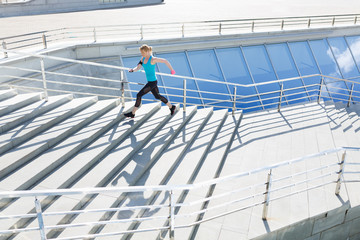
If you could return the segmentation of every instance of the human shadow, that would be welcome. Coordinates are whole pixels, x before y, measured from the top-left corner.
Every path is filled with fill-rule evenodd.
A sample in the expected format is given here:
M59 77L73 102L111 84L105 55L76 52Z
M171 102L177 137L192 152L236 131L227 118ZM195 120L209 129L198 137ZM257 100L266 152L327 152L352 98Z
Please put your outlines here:
M37 117L33 117L28 120L29 121L24 122L22 126L12 135L10 139L11 139L11 140L15 138L25 129L26 129L29 124L33 123L36 118ZM45 107L43 106L47 103L45 101L43 102L38 106L32 110L31 114L33 114L35 112L40 110L40 108ZM7 131L3 133L1 134L3 134L7 132ZM11 130L10 128L9 130Z
M160 145L164 144L165 140L175 132L173 128L171 127L168 132L161 137L157 140L150 143L147 148L137 152L131 159L136 163L134 170L130 173L127 171L123 171L110 183L114 186L117 185L120 179L124 178L127 183L131 186L138 185L145 185L146 182L150 174L150 167L154 164L152 160L152 152ZM143 192L136 192L125 195L127 202L126 207L129 207L145 205L150 199L152 197L145 197ZM118 212L117 219L124 219L129 218L136 212L133 210L123 210ZM131 142L131 146L136 146L138 145L136 137L133 133L130 136ZM146 212L146 216L150 216L156 213L161 209L155 208ZM166 192L160 204L163 204L168 198L168 193Z

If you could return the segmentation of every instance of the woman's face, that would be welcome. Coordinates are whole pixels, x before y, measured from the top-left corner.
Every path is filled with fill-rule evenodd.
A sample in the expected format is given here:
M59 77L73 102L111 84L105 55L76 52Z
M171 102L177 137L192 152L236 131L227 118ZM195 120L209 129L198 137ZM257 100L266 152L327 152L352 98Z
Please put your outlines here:
M149 51L142 50L140 51L142 56L143 57L147 57L151 54L150 53Z

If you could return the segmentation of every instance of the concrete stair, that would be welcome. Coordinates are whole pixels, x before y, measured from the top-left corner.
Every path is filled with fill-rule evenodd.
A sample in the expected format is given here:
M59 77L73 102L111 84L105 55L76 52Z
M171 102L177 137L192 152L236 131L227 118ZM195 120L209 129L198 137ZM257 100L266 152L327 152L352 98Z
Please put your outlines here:
M284 107L280 110L268 110L244 114L240 111L232 115L226 110L190 107L184 112L177 106L177 112L171 117L168 108L160 103L145 104L138 110L134 119L126 119L122 113L132 110L133 102L126 102L123 107L118 99L98 101L96 97L73 99L72 95L62 95L43 100L42 93L18 95L15 90L2 90L0 94L0 112L4 113L0 118L0 189L4 191L11 190L32 190L101 187L112 187L191 184L254 169L340 146L360 146L360 106L354 104L348 108L341 103L325 102L300 104ZM343 185L339 198L334 194L335 184L295 194L270 203L267 222L261 219L262 206L257 206L190 227L177 229L174 234L182 239L253 239L302 220L340 207L347 201L358 205L360 201L356 183L350 182ZM267 173L248 176L241 179L188 191L174 191L175 202L180 203L192 202L211 196L223 196L204 204L196 204L175 209L176 215L193 214L187 218L177 218L176 225L185 225L263 200L262 196L211 211L206 210L218 204L254 193L265 186L225 195L230 191L265 182ZM52 196L39 198L44 212L114 208L142 205L161 205L169 203L169 194L162 192L145 192L147 193L95 194L79 196ZM167 216L169 209L115 211L110 213L72 214L45 217L45 225L79 224L87 222L120 220L130 218ZM47 230L47 237L66 239L72 236L134 230L168 226L168 220L159 219L154 221L84 226L66 229ZM294 173L321 167L332 159L339 162L342 155L330 155L275 170L272 174L275 179ZM35 213L34 199L24 198L0 199L0 215L11 215L23 213ZM105 239L162 239L169 238L168 230L113 236ZM1 229L7 229L39 226L35 218L0 220ZM273 193L272 198L298 191L305 186L311 187L335 177L331 176ZM290 178L281 184L275 182L272 187L276 188L322 174L325 170ZM0 239L39 239L38 231L0 236ZM350 153L347 161L356 163L360 153ZM358 175L348 174L344 180L359 180ZM350 171L360 171L360 165L355 165ZM204 214L196 215L191 213L204 209Z
M16 95L10 98L4 100L0 102L0 116L3 116L9 113L35 102L42 99L44 94L40 93L30 93L26 94Z
M10 98L16 95L17 95L17 91L14 89L8 89L4 90L0 90L0 101L2 101L6 99Z

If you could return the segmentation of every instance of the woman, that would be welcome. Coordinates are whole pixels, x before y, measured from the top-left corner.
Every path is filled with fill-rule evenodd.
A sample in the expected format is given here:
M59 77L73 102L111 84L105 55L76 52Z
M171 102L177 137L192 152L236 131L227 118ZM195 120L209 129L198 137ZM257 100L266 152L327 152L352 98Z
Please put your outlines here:
M176 106L171 104L167 99L159 94L159 90L157 86L157 79L155 73L155 69L156 63L165 63L170 70L171 70L171 74L175 74L175 70L173 69L171 65L166 59L154 57L152 55L152 47L145 44L140 47L140 50L142 57L136 67L129 70L129 72L135 72L139 70L143 67L145 71L147 80L147 84L138 92L136 102L134 107L132 111L124 114L126 117L135 118L135 113L138 109L141 103L141 98L150 91L151 91L155 98L160 100L168 106L172 116L176 110Z

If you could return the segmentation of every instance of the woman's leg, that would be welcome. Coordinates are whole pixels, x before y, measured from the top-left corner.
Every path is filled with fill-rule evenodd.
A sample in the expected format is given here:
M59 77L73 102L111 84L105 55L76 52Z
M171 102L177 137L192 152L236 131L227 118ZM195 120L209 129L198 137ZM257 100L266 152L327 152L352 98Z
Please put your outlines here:
M132 114L133 116L130 115L126 117L134 117L135 113L138 109L141 103L141 98L150 91L151 91L155 98L160 100L168 106L172 116L177 108L171 104L166 98L159 94L159 90L157 86L157 81L154 82L149 82L138 92L137 97L134 108L133 107Z
M137 96L134 108L133 107L132 113L135 114L135 113L138 109L141 103L141 98L150 91L151 91L152 87L151 89L151 85L152 84L148 83L138 92Z
M169 102L166 98L159 94L159 90L157 86L155 87L151 90L151 91L156 99L159 99L169 107L171 114L172 115L173 115L176 109L176 107Z
M161 95L160 96L159 90L157 86L155 86L155 87L151 89L151 91L155 98L160 100L167 105L167 106L172 107L172 106L166 98Z

